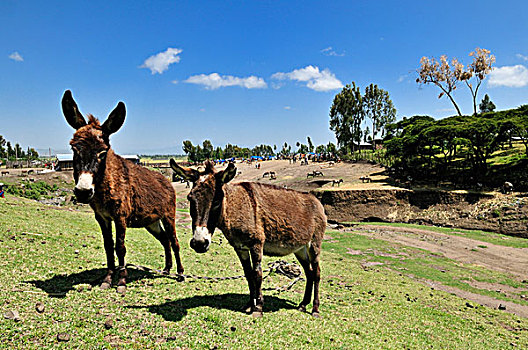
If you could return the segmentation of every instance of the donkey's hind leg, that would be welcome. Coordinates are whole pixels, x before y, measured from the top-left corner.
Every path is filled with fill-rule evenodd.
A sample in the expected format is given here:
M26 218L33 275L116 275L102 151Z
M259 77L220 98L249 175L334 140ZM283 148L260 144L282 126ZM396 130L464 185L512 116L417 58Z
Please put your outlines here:
M164 249L165 253L165 267L163 271L165 274L169 274L172 267L172 258L169 239L166 233L163 229L161 225L161 221L159 220L146 227L147 231L153 235L162 245Z
M306 276L306 283L304 297L301 303L299 304L298 309L304 312L306 311L306 307L311 301L313 284L314 280L314 276L310 261L310 257L308 251L309 247L305 246L294 253L297 259L303 268Z
M178 280L182 282L184 278L183 276L184 270L183 266L181 262L180 253L180 247L178 239L176 234L175 217L170 218L166 217L162 219L164 229L166 236L169 241L175 256L177 267L177 271L179 276ZM170 250L169 253L170 256Z
M320 303L319 296L320 272L319 253L320 255L320 246L311 245L309 249L310 262L312 267L313 273L313 283L314 295L313 300L312 315L319 318L319 307Z

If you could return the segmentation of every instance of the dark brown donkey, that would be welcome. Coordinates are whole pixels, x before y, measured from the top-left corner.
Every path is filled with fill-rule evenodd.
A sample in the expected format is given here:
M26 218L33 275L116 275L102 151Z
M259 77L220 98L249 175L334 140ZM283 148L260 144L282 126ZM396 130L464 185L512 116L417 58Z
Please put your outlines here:
M101 287L103 289L110 288L112 281L112 276L115 270L114 245L112 234L112 220L115 224L116 234L115 251L118 258L119 268L118 292L125 292L127 272L125 265L126 248L124 243L126 227L144 227L163 244L165 252L165 265L164 272L169 273L172 266L171 245L175 255L178 274L182 274L184 270L179 255L179 245L175 228L175 217L176 199L175 192L169 181L162 175L142 167L115 154L109 145L109 136L117 131L124 123L126 112L124 103L120 102L102 125L93 115L88 115L88 123L79 111L70 91L66 90L62 100L63 113L68 123L76 130L70 144L74 154L73 159L75 185L74 192L78 201L82 203L89 203L101 228L104 241L108 270Z
M326 224L326 218L322 204L312 195L270 185L248 182L227 184L236 175L236 168L231 162L224 171L216 171L212 163L208 161L204 172L178 166L172 158L170 163L173 170L179 175L193 182L193 187L188 196L192 221L193 237L190 245L196 252L203 253L208 250L215 227L219 228L235 250L242 264L249 287L250 300L245 310L252 312L255 317L262 316L263 304L261 263L263 254L273 256L283 256L294 253L304 270L307 280L304 297L298 308L305 311L307 305L311 302L312 288L314 293L312 314L317 317L319 313L320 251Z

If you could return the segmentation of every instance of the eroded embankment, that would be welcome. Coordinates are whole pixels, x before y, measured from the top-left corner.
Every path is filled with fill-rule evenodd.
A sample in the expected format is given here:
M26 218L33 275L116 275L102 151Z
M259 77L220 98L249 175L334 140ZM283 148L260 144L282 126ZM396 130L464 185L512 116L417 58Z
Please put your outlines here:
M426 224L469 229L476 229L502 233L514 236L528 238L528 197L520 195L511 195L483 193L474 193L428 190L385 189L375 190L350 190L314 192L324 206L329 220L342 221L378 221Z

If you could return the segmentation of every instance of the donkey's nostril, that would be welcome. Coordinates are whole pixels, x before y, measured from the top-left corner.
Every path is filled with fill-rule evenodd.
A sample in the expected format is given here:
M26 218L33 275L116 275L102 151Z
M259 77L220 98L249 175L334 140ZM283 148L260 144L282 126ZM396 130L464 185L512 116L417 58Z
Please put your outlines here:
M195 240L194 238L190 240L190 247L198 253L204 253L208 250L210 243L208 240L201 241Z
M82 203L87 203L90 201L94 194L94 190L92 189L82 189L74 188L74 193L78 201Z

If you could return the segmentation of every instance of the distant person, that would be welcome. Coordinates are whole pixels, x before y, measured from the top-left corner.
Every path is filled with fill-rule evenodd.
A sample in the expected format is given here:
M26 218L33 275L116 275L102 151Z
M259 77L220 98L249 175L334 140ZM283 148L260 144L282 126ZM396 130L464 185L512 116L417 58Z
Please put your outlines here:
M4 193L3 186L5 185L2 183L0 183L0 196L1 198L5 198Z

